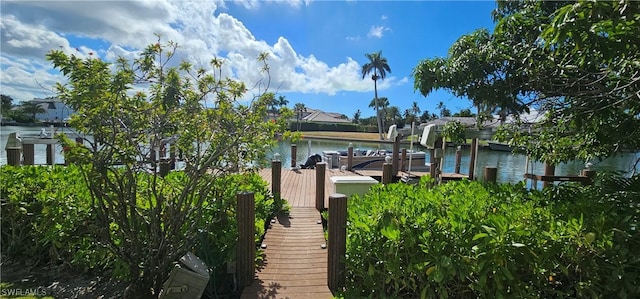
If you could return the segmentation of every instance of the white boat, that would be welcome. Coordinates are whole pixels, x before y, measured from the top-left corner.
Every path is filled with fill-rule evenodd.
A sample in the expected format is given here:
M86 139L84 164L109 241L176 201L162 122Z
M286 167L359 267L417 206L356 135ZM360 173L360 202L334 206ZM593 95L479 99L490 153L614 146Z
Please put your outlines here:
M383 164L386 162L387 156L390 162L393 156L391 151L383 150L358 150L354 149L354 155L352 158L352 169L359 170L382 170ZM409 163L411 163L411 171L428 172L430 168L426 161L427 156L425 152L419 151L415 152L407 151L405 165L405 169L409 169ZM337 168L339 169L346 168L348 164L348 151L322 151L323 161L327 162L329 168ZM398 156L400 166L402 162L400 153Z

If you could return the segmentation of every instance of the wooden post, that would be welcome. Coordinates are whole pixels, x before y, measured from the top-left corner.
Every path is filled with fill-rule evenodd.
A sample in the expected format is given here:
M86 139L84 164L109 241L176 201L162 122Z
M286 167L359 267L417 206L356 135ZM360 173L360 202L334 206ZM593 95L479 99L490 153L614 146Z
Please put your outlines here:
M47 165L54 165L55 163L55 157L54 148L54 144L47 144L46 147L46 161Z
M590 179L589 180L585 185L591 185L593 182L594 177L595 179L596 172L595 170L585 169L583 169L581 173L581 175L586 177Z
M438 161L439 165L440 169L439 167L441 173L444 173L445 160L446 152L446 139L443 135L442 140L441 149L442 151L442 155L440 159L440 161Z
M280 161L274 160L271 167L272 173L272 193L276 198L280 198L281 190L281 174L282 162Z
M9 165L16 166L20 166L21 164L21 149L19 148L8 148L6 149L7 159L7 164Z
M158 160L157 153L155 149L156 148L152 146L150 150L150 161L157 162Z
M545 162L544 165L544 175L547 176L554 176L555 174L555 165L551 164L549 164ZM544 181L543 184L543 188L553 186L553 182Z
M171 143L169 146L170 167L170 169L175 169L176 157L176 145L175 143Z
M237 219L238 237L237 260L238 287L243 288L251 284L254 280L255 270L254 272L255 254L255 210L254 193L243 192L237 194Z
M23 144L23 165L34 165L35 163L35 158L34 160L35 152L35 148L34 144Z
M353 146L349 146L348 148L347 161L347 170L350 171L352 170L353 162Z
M332 194L329 198L328 240L328 286L330 290L335 291L339 290L345 285L345 267L344 260L346 253L346 234L347 212L347 197L343 194Z
M398 168L399 160L399 155L400 147L399 149L400 141L400 135L399 135L395 138L393 146L392 159L392 173L393 175L397 175L399 167Z
M326 208L324 207L325 191L325 175L327 164L326 162L320 162L316 164L316 199L315 206L318 211L322 211Z
M459 145L458 148L456 150L455 157L455 161L454 172L456 173L460 173L461 155L461 148Z
M84 138L82 137L76 137L75 140L77 144L83 144L84 142Z
M435 179L436 179L437 182L438 170L438 163L436 162L432 162L430 168L430 176Z
M383 164L382 179L382 183L386 185L392 183L392 177L393 179L392 170L392 164L390 163L385 163Z
M159 162L159 175L162 177L164 177L169 173L170 169L170 160L169 160L165 158L161 158Z
M297 145L295 144L291 144L291 166L292 168L296 167Z
M405 171L407 170L407 150L406 148L402 148L401 153L401 163L400 170L404 172Z
M435 149L439 147L442 140L443 139L437 138L436 138L433 149L430 149L430 175L437 183L438 167L438 162L435 156L436 155L436 151Z
M469 165L469 172L468 177L469 175L469 180L474 180L475 176L475 171L477 155L478 147L478 138L474 138L472 139L471 148L471 153Z
M160 150L158 151L160 151L159 155L161 159L166 157L166 144L164 143L163 142L160 146Z
M492 167L486 166L484 170L484 181L487 182L496 183L497 179L497 167Z

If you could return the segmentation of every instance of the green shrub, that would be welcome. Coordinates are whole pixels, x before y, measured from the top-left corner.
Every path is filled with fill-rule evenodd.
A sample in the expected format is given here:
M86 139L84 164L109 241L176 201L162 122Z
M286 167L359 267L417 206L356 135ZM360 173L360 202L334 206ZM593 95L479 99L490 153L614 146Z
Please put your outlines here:
M630 193L618 198L599 187L563 186L544 192L526 191L523 184L486 186L476 182L454 182L437 186L431 189L425 187L428 179L424 177L419 186L403 184L377 185L363 197L353 196L349 202L346 263L347 271L346 297L443 298L537 298L560 297L637 297L640 293L637 282L640 270L637 256L631 253L632 248L638 248L638 197Z
M79 170L74 166L64 167L57 166L49 167L31 166L15 167L6 165L0 168L0 193L2 197L2 226L1 234L2 251L7 255L37 263L66 263L85 269L108 264L112 260L106 250L93 241L90 230L96 225L90 209L91 200Z
M0 169L0 192L2 196L1 241L3 253L16 259L42 263L67 263L82 270L109 267L120 277L126 277L128 270L125 264L116 259L115 255L97 242L96 234L102 231L91 212L91 199L81 173L74 165L66 167L55 166L51 167L29 166L18 167L4 166ZM196 236L183 236L196 239L193 251L208 265L211 274L210 285L206 293L209 298L231 296L235 291L232 275L227 274L227 263L235 260L237 239L236 212L237 193L247 191L255 193L256 243L262 237L269 219L280 211L283 201L271 195L266 182L255 172L217 177L212 183L213 187L202 207L202 215L196 224L199 228ZM157 181L156 188L162 188L165 199L169 199L182 190L180 186L186 179L184 173L176 171ZM143 194L149 187L145 178L151 175L140 172L139 189ZM137 205L144 206L149 203L141 193ZM118 238L113 238L117 242L123 242ZM140 238L146 237L140 231Z

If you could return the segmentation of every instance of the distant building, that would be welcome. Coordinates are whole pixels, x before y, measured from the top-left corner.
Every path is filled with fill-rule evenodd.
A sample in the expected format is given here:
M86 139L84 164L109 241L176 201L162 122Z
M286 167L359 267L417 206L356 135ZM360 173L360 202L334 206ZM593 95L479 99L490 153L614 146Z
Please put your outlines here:
M307 108L307 112L304 113L301 121L310 122L314 122L337 123L352 123L345 115L339 113L325 112L320 110L312 109Z
M338 113L320 111L322 110L307 108L305 112L302 112L300 122L308 122L331 123L352 123L346 115ZM297 122L297 117L294 112L294 115L291 121ZM270 115L269 118L277 118L277 115Z
M63 103L60 99L56 98L48 98L44 99L36 98L30 101L31 102L36 103L45 110L45 113L36 113L36 119L43 122L50 122L54 123L59 122L64 122L76 111L74 111Z

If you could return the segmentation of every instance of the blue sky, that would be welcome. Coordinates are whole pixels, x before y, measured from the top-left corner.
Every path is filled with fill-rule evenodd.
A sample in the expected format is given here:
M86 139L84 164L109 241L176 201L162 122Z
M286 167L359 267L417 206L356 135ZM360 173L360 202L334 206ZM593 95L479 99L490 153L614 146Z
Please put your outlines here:
M54 95L52 84L65 81L43 58L49 49L59 49L79 55L94 54L105 60L113 60L116 56L134 57L139 49L155 41L154 32L181 45L181 58L204 64L214 56L225 59L225 74L243 80L251 86L262 80L255 59L259 52L270 52L271 89L287 97L290 107L299 102L310 108L342 113L350 117L360 108L363 117L373 116L375 111L367 106L373 97L373 83L369 78L361 79L360 68L367 60L364 54L379 51L387 58L392 71L379 85L379 96L389 98L391 104L403 111L416 101L421 109L436 112L435 107L441 100L452 111L471 107L470 101L456 98L444 91L438 91L426 98L414 91L411 71L422 58L445 56L450 45L460 36L480 28L493 29L490 11L496 7L494 1L298 1L180 1L5 1L1 3L1 92L19 101Z

